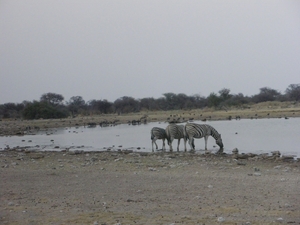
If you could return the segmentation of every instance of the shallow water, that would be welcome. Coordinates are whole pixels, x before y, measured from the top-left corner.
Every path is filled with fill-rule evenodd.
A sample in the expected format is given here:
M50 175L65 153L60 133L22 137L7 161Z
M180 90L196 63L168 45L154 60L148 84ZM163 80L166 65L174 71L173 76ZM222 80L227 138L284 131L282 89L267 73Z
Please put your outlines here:
M47 133L42 131L34 135L4 137L0 137L0 150L5 148L7 145L11 148L18 146L22 147L28 146L34 149L52 150L61 150L66 148L87 150L90 151L101 151L109 148L113 150L122 149L131 149L138 151L148 152L152 151L150 136L150 131L152 127L156 126L164 128L169 124L160 122L135 126L124 124L113 127L98 127L93 128L81 127L64 128L48 130ZM211 125L221 133L224 145L224 152L231 153L232 149L238 148L240 153L269 153L278 149L282 154L300 157L299 137L300 133L300 118L291 118L289 119L248 119L225 121L209 121L204 122ZM209 136L208 143L208 149L215 153L218 149L213 138ZM204 147L204 138L200 139L195 139L196 151L203 151ZM162 141L158 139L157 143L160 149L162 146ZM177 140L173 141L173 149L177 148ZM183 151L183 140L181 140L180 151ZM205 123L200 121L194 121L198 123ZM188 150L190 148L187 142ZM167 150L169 149L167 144Z

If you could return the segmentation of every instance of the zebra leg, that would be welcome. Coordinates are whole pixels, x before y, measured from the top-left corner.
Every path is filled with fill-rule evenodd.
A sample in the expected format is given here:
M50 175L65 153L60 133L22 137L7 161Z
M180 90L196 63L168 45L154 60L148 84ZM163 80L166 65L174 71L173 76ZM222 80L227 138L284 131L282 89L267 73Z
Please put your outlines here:
M154 138L154 142L156 146L156 151L158 148L158 146L156 142L157 138Z
M177 152L179 152L180 139L179 137L178 141Z
M155 137L152 141L152 152L154 152L154 143L156 146L156 151L158 149L157 142L156 144L156 140Z
M189 137L189 144L191 148L191 150L194 150L194 146L195 147L193 143L194 138L193 137Z
M170 147L170 151L173 151L172 143L174 139L171 137L169 145Z
M165 147L165 139L161 139L163 140L162 150L163 150L167 149Z
M208 136L206 136L204 137L205 141L205 150L207 150L207 144Z
M184 137L184 149L185 153L187 150L186 145L187 139L188 138Z

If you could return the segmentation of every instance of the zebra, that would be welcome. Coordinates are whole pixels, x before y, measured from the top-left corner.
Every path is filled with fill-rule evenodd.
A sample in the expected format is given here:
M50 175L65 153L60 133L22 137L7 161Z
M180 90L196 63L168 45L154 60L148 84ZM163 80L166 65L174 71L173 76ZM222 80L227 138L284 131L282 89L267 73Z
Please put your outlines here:
M156 142L157 139L162 139L163 142L162 149L165 150L165 139L167 139L167 137L165 129L157 127L153 127L151 130L152 149L152 152L154 152L154 144L156 145L156 149L158 149L158 146Z
M170 151L173 151L172 144L172 143L174 139L178 139L178 143L177 150L178 152L179 150L180 139L183 138L186 146L186 139L184 133L184 125L181 125L171 124L166 127L166 131L168 143L170 147ZM186 152L186 149L185 150Z
M217 130L212 127L212 126L205 124L187 123L185 126L185 130L184 128L186 138L190 139L189 140L189 143L191 147L192 150L195 150L194 139L195 138L200 138L204 137L205 141L205 150L207 150L207 141L209 136L212 136L216 141L216 143L220 148L219 152L223 150L223 144L221 136L222 135L218 133Z

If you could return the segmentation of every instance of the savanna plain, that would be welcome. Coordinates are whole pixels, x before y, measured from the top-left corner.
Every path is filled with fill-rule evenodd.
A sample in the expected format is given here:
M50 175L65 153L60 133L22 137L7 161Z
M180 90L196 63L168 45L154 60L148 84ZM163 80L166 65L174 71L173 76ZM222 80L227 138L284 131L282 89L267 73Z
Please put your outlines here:
M300 224L300 160L283 157L277 154L263 155L217 154L198 152L176 152L150 152L134 152L130 150L95 152L80 151L76 152L65 150L54 152L31 151L16 148L0 150L0 224L147 224ZM241 119L278 118L300 117L300 105L289 103L270 103L254 105L240 109L213 110L209 109L165 112L146 112L124 115L104 115L70 118L62 120L10 121L1 121L0 135L21 135L29 131L25 128L29 126L44 129L55 127L80 126L92 122L97 124L102 121L116 121L122 123L147 117L147 121L165 121L176 118L200 120L211 119L234 119L239 115Z

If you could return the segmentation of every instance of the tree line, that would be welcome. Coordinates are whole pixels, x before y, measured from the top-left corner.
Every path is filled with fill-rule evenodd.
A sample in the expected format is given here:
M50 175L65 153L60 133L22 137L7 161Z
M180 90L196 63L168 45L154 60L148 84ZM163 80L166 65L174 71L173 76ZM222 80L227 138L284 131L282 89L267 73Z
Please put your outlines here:
M127 96L121 97L112 102L105 100L98 100L94 99L86 102L81 96L72 96L69 100L64 102L64 98L61 94L53 93L48 93L42 94L39 101L24 101L21 103L6 103L0 105L0 119L5 119L9 118L14 119L36 119L65 118L70 116L74 117L78 115L86 115L109 114L114 113L118 114L145 111L194 109L207 107L211 107L217 109L222 109L233 106L240 107L243 105L251 103L257 103L269 101L300 101L300 84L290 84L283 94L276 90L268 87L259 88L259 93L252 96L245 96L241 93L237 94L231 94L229 88L224 88L217 92L218 93L212 92L206 97L198 95L187 96L186 94L164 93L161 97L156 99L151 97L139 99Z

